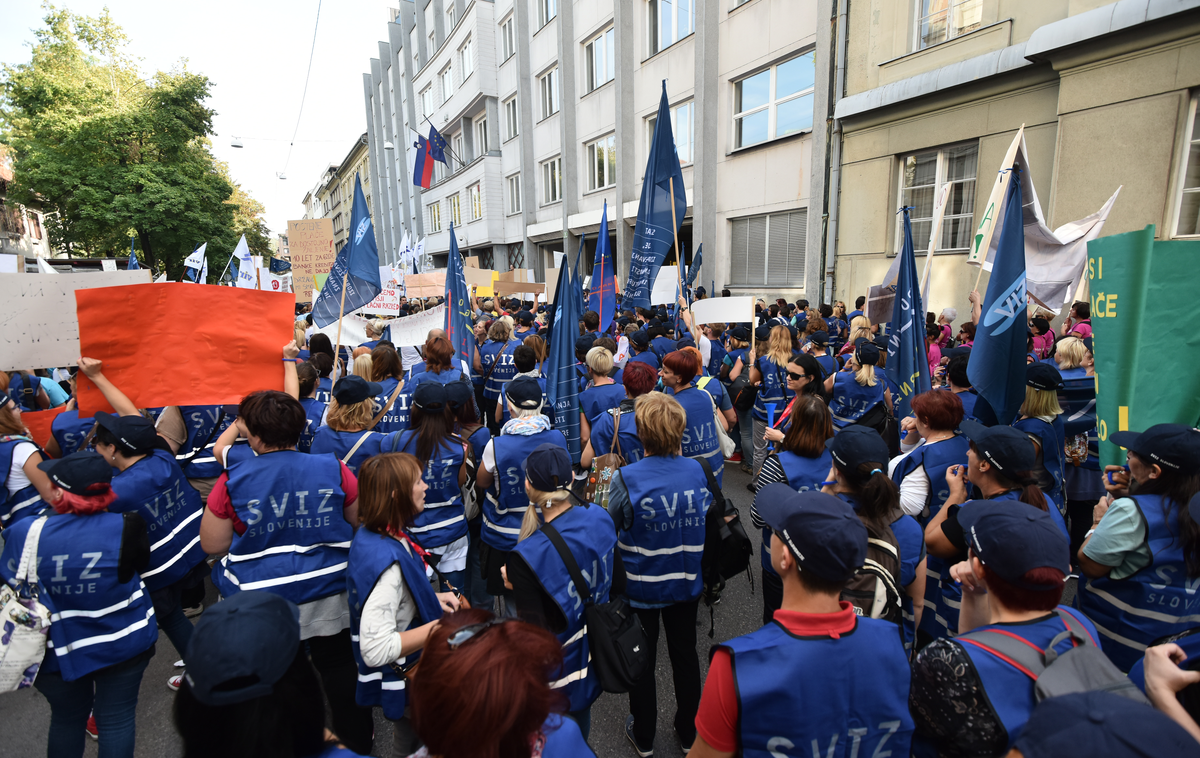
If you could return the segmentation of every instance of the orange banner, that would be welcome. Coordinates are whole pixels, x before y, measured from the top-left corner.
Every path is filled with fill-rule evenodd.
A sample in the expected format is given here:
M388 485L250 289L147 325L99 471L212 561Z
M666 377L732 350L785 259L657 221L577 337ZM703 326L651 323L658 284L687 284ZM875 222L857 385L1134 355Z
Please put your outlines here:
M21 413L21 420L30 432L35 443L44 448L52 436L52 424L54 419L66 409L65 405L54 409L32 412L27 411Z
M103 373L140 408L179 405L235 404L253 390L283 388L282 347L293 338L294 300L290 294L186 283L166 283L78 290L76 296L82 356L103 360ZM84 415L110 408L98 389L80 372L77 387L80 409Z

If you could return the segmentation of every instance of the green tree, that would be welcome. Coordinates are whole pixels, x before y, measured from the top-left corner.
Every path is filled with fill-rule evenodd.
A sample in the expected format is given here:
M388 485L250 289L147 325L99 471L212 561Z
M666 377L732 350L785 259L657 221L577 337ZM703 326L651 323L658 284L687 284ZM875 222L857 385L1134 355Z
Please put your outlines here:
M23 203L37 199L58 212L46 222L52 244L80 255L111 257L128 253L130 229L136 233L144 265L178 280L186 257L200 242L209 241L210 251L231 250L242 232L253 250L265 248L266 229L261 220L262 206L239 189L208 149L214 112L204 105L211 88L206 76L189 72L184 64L146 80L138 73L136 61L127 54L128 39L106 10L97 18L76 15L46 4L45 28L38 30L30 63L3 68L4 99L0 104L1 133L16 153L12 196Z

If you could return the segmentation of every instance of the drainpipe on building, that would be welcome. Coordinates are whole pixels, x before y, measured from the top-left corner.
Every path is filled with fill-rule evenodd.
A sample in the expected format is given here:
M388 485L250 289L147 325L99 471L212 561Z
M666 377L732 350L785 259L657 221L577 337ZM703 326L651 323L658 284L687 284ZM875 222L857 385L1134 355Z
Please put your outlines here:
M829 133L829 143L827 152L829 156L828 181L826 185L826 213L823 219L826 223L826 235L821 264L824 277L824 290L822 302L833 302L834 276L830 264L836 262L840 197L840 169L842 145L842 127L840 119L834 118L832 128ZM849 0L838 0L837 7L834 86L831 101L831 111L835 111L837 104L844 94L847 45L847 24Z

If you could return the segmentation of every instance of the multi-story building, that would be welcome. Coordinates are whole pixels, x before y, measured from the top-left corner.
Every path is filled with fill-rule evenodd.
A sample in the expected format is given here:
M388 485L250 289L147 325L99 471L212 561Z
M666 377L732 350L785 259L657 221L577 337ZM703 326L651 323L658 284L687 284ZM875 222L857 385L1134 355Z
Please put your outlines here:
M303 202L305 209L305 219L332 218L335 245L338 251L349 239L349 227L353 204L355 176L360 178L364 195L369 206L371 201L371 174L368 168L367 134L363 134L355 142L343 160L338 164L332 164L323 172L316 186L305 195ZM377 243L382 251L382 238L376 228Z
M404 0L364 80L371 172L380 188L373 206L382 250L396 251L406 230L425 237L433 267L445 266L451 221L461 250L494 269L533 268L541 275L555 251L575 252L586 237L585 266L589 270L605 201L619 278L626 276L643 175L664 80L688 204L679 237L686 262L701 243L705 246L701 282L741 292L799 294L817 289L821 270L807 246L817 18L813 4L792 0ZM430 189L413 185L410 145L433 124L447 140L449 167L437 164Z
M44 224L44 214L40 206L32 207L14 202L6 198L8 185L13 179L12 158L7 147L0 144L0 253L34 257L51 257L52 252Z
M853 3L848 0L818 0L817 16L838 21L817 43L818 80L835 82L831 98L818 90L818 113L832 112L830 130L819 120L812 164L831 168L813 174L810 194L828 209L827 233L810 234L810 248L821 247L836 298L851 301L879 282L900 246L898 208L912 205L914 244L919 251L928 247L934 198L944 185L951 185L946 216L937 250L929 311L955 305L962 320L978 270L963 263L1004 156L1018 129L1024 124L1032 179L1051 229L1098 211L1118 186L1124 185L1103 231L1106 236L1154 225L1159 239L1196 238L1200 229L1200 124L1195 117L1200 87L1200 2L1192 0L1158 4L1143 0L1044 2L1036 0L983 0Z

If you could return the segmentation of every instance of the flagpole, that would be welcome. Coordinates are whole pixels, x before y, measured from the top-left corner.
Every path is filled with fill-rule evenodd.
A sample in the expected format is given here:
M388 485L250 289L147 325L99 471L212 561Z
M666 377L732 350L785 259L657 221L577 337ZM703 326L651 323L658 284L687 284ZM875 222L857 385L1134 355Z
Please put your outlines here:
M449 152L460 164L460 168L466 165L462 158L455 153L450 147L449 143L445 141L444 136L442 139L443 145L442 149ZM432 126L436 131L436 125L425 116L424 115L424 120ZM437 133L441 136L440 132Z
M342 320L344 316L345 297L348 273L349 263L347 258L347 267L343 274L339 312L338 327L336 339L334 356L335 360L335 366L340 354L340 340L342 328Z
M678 239L678 224L674 201L674 191L673 176L671 176L669 182L673 228L673 241L677 262L677 273L679 293L683 293L682 274L682 261L679 250ZM677 301L675 305L677 316L679 306Z
M222 280L230 265L234 257L231 253L231 256L226 266L218 280L219 283Z

